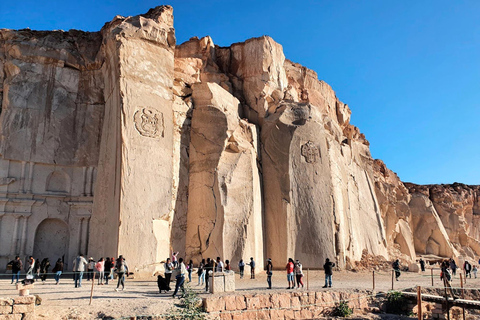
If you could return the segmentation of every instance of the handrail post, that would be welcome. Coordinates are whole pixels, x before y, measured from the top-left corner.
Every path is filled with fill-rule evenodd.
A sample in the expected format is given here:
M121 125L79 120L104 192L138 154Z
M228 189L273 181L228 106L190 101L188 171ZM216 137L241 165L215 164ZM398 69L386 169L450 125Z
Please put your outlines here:
M422 320L423 319L422 310L422 305L421 290L421 286L418 286L417 289L417 308L418 320Z

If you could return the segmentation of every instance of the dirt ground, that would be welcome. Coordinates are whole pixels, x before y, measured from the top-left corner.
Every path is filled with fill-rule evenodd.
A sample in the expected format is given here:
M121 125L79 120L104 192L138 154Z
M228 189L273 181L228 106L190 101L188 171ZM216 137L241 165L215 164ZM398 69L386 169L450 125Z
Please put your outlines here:
M115 291L116 281L112 282L108 285L94 285L92 304L89 306L91 287L91 282L84 280L81 288L75 288L70 275L64 275L59 284L56 286L52 276L43 284L37 281L31 293L38 295L42 298L42 304L36 308L37 319L90 319L103 318L128 319L133 316L146 315L159 315L167 312L180 300L171 298L172 292L159 294L155 278L147 279L127 279L125 291ZM308 282L307 273L305 269L304 288L298 290L307 290L307 283L310 290L372 289L373 285L372 271L353 272L343 271L334 273L332 288L323 289L324 279L323 271L308 271ZM249 274L243 279L236 275L236 294L249 294L261 292L287 291L286 273L282 271L275 271L273 277L273 290L267 290L266 274L258 274L255 279L249 279ZM398 290L412 287L419 285L426 287L431 286L430 270L423 274L403 272L399 280L394 282L394 289ZM391 272L375 272L375 291L386 291L391 289L392 284ZM15 285L10 284L10 280L2 279L0 283L0 297L12 297L18 295ZM193 275L191 286L202 297L210 295L204 292L204 287L197 286L197 276ZM473 288L480 288L480 279L467 279L466 287ZM441 286L442 284L439 278L439 271L435 269L434 286ZM453 287L460 286L458 274L453 280ZM170 286L174 289L174 281Z

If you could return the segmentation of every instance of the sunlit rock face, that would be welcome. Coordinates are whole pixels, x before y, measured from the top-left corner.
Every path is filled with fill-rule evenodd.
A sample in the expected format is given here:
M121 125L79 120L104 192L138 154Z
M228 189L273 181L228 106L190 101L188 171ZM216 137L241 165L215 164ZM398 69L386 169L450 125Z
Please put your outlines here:
M55 259L64 255L68 268L74 256L80 253L95 257L125 255L133 272L150 275L173 250L196 263L203 258L219 256L236 266L239 260L253 258L262 266L265 258L272 258L275 267L283 267L288 258L300 259L306 268L320 268L327 257L335 261L340 268L351 268L366 254L413 261L419 254L470 259L480 256L480 230L478 226L480 187L459 184L421 186L403 183L382 161L372 159L367 139L350 121L351 110L335 96L335 92L311 70L285 58L282 46L266 35L226 47L216 46L210 37L194 38L180 45L176 44L172 7L161 6L135 17L116 17L98 32L60 31L0 30L0 239L0 265L16 255Z

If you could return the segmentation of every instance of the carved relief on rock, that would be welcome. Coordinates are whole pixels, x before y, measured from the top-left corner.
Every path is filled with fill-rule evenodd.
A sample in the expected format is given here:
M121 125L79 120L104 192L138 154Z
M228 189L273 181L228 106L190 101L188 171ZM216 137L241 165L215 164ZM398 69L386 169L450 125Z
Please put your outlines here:
M163 137L164 135L164 120L163 115L161 112L148 108L142 108L136 112L134 116L135 128L142 136L154 138Z
M309 141L308 142L304 144L301 148L301 153L307 163L316 163L320 157L320 153L318 148L313 142Z

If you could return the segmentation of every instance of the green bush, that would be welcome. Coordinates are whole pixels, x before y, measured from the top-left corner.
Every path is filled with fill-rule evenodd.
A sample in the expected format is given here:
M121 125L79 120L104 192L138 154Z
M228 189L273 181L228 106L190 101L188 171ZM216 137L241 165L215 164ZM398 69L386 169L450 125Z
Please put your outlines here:
M387 311L388 313L401 314L405 314L408 310L407 311L407 306L408 300L404 297L400 291L389 291L386 296L387 300L386 303Z
M185 284L185 294L181 299L179 304L177 304L177 308L171 308L168 312L166 318L168 320L192 319L205 320L205 314L202 309L201 300L198 296L189 286L190 285Z
M343 317L347 317L353 314L353 309L349 307L347 302L345 301L339 301L341 302L337 305L335 307L332 312L332 316Z

